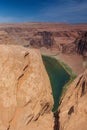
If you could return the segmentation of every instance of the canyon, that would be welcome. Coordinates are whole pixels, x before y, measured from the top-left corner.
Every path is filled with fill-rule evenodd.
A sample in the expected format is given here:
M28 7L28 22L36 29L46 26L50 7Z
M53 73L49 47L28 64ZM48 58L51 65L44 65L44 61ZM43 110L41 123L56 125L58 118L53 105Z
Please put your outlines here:
M53 130L54 123L52 111L51 112L53 105L53 99L51 87L49 79L42 61L42 59L39 51L35 49L27 49L23 47L20 47L12 45L0 45L0 74L1 72L0 81L0 130L30 130L28 129L35 130L33 129L40 130L45 130L45 129L49 130ZM43 126L44 123L44 128Z
M87 121L87 60L87 24L76 24L54 23L20 23L18 24L0 24L0 71L1 75L0 80L0 130L42 130L83 130L87 130L86 119ZM75 80L67 84L65 84L69 81L70 77L69 76L67 80L67 75L65 75L65 80L63 80L63 77L60 71L57 71L56 64L53 59L53 58L60 63L64 70L68 72L64 65L66 68L70 67L69 72L72 68L72 72L78 77ZM59 86L64 88L64 85L67 85L65 93L62 93L63 90L59 91ZM53 87L54 87L57 86L56 90L56 94L55 94L57 98L54 99ZM55 111L51 111L56 103L57 105ZM56 74L60 75L61 80L60 81ZM62 87L57 81L62 82ZM58 69L62 71L60 66ZM52 85L55 80L55 82L53 86ZM50 60L51 57L53 61ZM46 55L48 58L47 60Z
M78 76L80 77L77 77L75 81L69 86L66 92L64 97L63 98L59 107L59 121L60 123L59 130L87 130L87 122L86 124L87 118L87 99L86 101L87 97L87 70L82 74Z
M77 75L85 71L85 66L87 66L87 45L87 24L75 24L57 23L41 23L37 22L39 23L27 23L9 24L0 24L0 44L19 45L30 48L36 48L40 50L42 54L52 55L56 55L57 59L58 58L70 66L72 69ZM85 42L86 44L84 44L84 40ZM74 60L76 61L78 62L74 62Z
M34 130L34 129L38 130L42 129L43 130L47 129L48 130L78 130L76 129L82 130L86 130L87 128L86 122L87 118L87 112L86 108L87 102L86 97L87 99L87 70L82 74L81 74L68 86L67 90L61 99L59 104L58 111L56 109L56 112L52 112L52 109L54 104L52 90L49 77L48 76L44 65L41 56L40 52L36 49L31 49L25 48L21 46L11 45L0 45L0 70L1 74L0 81L0 130L27 130L29 129Z

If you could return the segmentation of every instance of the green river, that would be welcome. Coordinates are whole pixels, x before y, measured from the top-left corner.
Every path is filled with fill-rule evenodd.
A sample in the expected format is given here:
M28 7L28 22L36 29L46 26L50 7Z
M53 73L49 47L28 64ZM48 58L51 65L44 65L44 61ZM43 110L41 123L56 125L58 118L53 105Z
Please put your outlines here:
M70 79L70 75L68 73L58 61L59 60L57 60L54 58L46 56L42 56L43 61L45 66L50 79L51 84L52 88L53 95L54 99L54 106L52 111L55 112L57 110L59 103L59 102L62 92L64 86Z

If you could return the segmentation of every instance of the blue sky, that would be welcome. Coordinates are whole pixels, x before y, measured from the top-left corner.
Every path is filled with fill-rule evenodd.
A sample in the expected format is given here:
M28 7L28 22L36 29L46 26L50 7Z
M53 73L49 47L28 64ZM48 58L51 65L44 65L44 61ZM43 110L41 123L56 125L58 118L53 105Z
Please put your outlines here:
M7 22L58 22L75 23L87 23L87 0L0 0L0 21L1 23L5 22L9 23Z

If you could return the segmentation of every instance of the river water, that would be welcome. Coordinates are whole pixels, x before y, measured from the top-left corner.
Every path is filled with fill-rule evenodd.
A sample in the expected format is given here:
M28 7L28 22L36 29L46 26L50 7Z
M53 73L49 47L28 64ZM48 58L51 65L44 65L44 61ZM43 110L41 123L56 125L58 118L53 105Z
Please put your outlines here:
M50 79L51 84L52 88L53 95L54 101L54 106L52 111L54 112L55 111L58 109L59 102L62 92L64 85L70 80L70 76L58 61L58 60L55 59L51 57L46 56L42 56L43 61L45 66Z

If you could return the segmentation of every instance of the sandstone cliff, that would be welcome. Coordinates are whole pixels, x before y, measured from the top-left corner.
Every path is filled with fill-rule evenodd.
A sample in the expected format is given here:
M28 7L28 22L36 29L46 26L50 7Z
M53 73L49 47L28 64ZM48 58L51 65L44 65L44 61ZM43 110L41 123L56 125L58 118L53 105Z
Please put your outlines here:
M53 130L53 116L51 112L53 104L53 101L51 88L49 79L44 67L39 51L35 49L27 49L20 46L16 46L10 45L6 46L4 45L0 45L0 75L1 73L0 80L0 130Z
M86 31L87 33L87 24L72 24L56 23L23 23L19 24L0 24L0 34L1 32L0 39L0 44L18 44L23 45L27 47L41 48L43 47L56 50L57 48L57 51L64 54L68 54L77 53L76 48L77 48L77 44L75 44L76 38L77 40L79 36L81 38ZM83 41L81 45L84 47L83 43ZM2 35L2 31L4 32ZM87 48L86 51L87 53ZM11 42L12 41L14 42Z
M61 60L69 66L77 75L82 73L86 67L84 66L87 66L87 57L84 60L83 56L87 56L87 37L86 35L87 31L87 24L74 24L56 23L41 23L37 22L39 23L29 23L11 24L0 24L0 44L7 44L11 45L13 44L22 45L26 47L32 48L36 48L40 49L41 53L49 55L56 55L57 58ZM81 42L78 41L82 40L81 41ZM84 43L85 40L85 45Z
M42 47L50 48L55 45L55 42L52 32L42 31L44 32L37 32L34 37L34 39L33 37L30 41L30 44L31 46L39 48Z
M83 33L82 36L81 36L76 40L77 46L77 52L82 55L86 57L87 55L87 31Z
M83 74L78 77L69 87L63 99L59 108L59 116L60 130L87 130L87 69Z

